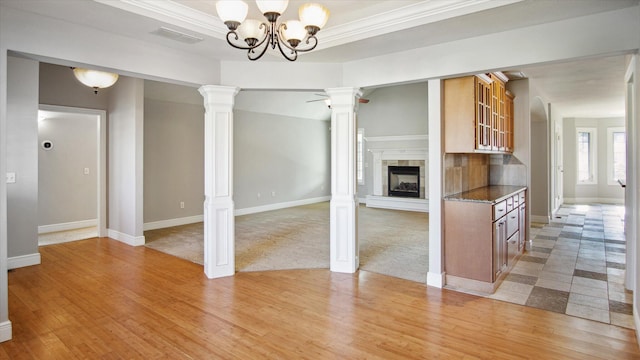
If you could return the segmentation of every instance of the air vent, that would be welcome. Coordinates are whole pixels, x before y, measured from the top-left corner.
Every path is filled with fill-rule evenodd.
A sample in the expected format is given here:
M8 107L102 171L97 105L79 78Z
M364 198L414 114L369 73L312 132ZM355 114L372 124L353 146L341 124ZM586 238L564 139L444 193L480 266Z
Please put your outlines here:
M177 41L190 44L193 44L204 40L204 38L188 34L177 30L164 27L160 27L160 28L152 32L151 33Z

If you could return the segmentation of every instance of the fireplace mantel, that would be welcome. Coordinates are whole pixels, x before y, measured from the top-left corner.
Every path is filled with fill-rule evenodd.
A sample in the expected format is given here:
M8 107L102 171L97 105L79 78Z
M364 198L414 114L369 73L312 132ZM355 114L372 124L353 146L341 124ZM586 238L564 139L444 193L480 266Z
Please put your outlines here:
M383 189L382 180L383 176L382 171L382 160L425 160L425 167L429 166L427 162L428 158L428 149L424 148L416 148L414 149L369 149L373 156L373 196L383 196Z
M415 211L428 212L428 199L424 198L416 199L412 199L384 196L383 179L387 174L383 174L383 161L396 161L413 160L424 161L425 177L424 182L425 188L428 184L428 177L426 173L428 166L428 135L407 135L404 136L366 137L369 147L368 151L373 155L373 194L366 197L367 207L373 207Z

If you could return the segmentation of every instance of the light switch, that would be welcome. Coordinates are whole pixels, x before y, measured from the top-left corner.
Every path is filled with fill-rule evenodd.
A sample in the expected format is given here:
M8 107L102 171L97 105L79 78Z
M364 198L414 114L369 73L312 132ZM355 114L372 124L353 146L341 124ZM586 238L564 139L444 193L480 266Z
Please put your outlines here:
M91 172L90 171L88 167L85 167L84 170L84 174L87 175Z
M7 173L6 174L6 182L7 184L11 183L15 183L16 181L16 173L14 172L9 172Z

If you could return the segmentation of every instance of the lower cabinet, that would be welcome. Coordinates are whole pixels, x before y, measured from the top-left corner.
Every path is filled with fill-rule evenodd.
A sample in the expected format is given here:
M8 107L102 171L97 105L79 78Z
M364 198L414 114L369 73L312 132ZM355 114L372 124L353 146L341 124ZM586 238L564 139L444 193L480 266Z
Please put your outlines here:
M523 253L526 233L526 209L524 199L525 191L521 191L495 202L463 201L444 201L445 269L448 284L480 291L489 292L495 291L496 282L513 266L519 255Z

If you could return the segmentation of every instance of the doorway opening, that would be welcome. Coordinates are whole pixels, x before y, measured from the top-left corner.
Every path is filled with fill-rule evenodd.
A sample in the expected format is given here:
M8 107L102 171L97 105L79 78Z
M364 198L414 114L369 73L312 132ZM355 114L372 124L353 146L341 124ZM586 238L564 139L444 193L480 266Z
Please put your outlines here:
M101 110L45 105L40 105L38 115L38 136L39 144L38 167L38 221L39 245L46 245L89 238L106 236L106 112Z

